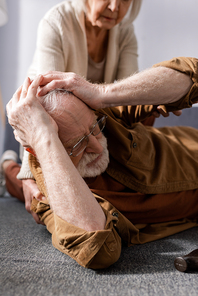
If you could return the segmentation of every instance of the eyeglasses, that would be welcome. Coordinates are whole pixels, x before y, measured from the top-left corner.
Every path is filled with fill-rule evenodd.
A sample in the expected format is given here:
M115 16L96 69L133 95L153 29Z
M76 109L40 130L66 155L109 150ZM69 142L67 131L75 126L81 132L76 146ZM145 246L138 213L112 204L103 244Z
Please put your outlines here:
M82 153L86 148L88 144L90 134L91 135L96 136L102 132L106 124L106 120L108 116L104 115L96 122L89 134L85 136L77 142L78 143L74 145L69 154L69 156L71 156L75 157Z

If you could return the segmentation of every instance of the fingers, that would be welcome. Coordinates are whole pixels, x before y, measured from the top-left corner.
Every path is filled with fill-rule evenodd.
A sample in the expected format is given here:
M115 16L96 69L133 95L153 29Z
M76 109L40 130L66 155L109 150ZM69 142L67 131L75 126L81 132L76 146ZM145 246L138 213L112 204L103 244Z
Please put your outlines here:
M6 106L6 110L8 117L9 115L10 110L12 110L12 105L17 103L19 101L22 89L23 86L20 86L14 94L13 96L7 104Z
M177 116L180 116L182 114L182 110L176 110L178 111L173 111L173 114Z
M25 198L25 207L28 213L30 213L33 217L36 223L39 224L45 225L40 219L38 215L35 212L31 211L31 207L32 199L35 198L38 200L42 200L47 199L37 190L35 190L35 192L32 197L30 196L27 198ZM36 189L36 184L35 187Z
M31 214L31 209L30 211L31 205L31 200L29 199L25 199L25 208L29 214L30 212Z
M63 81L55 80L57 81L53 80L55 81L50 82L44 86L40 87L39 91L38 92L38 96L43 96L50 92L51 91L55 89L65 89L65 85L64 85Z
M160 116L160 114L156 111L155 110L152 114L155 118L159 118Z
M37 199L38 201L45 200L46 200L46 199L40 191L38 191L34 194L33 198ZM31 213L33 217L37 224L40 224L45 225L40 219L38 215L35 213L31 211Z
M19 87L14 94L11 100L12 104L15 104L19 101L21 94L23 86L23 85Z
M34 193L33 198L37 199L38 201L45 200L46 200L46 199L40 191L36 191L38 192ZM33 217L37 224L40 224L45 225L40 219L39 217L35 212L31 211L31 213Z
M11 102L12 106L13 105L19 102L19 100L26 99L28 95L34 96L35 97L37 93L37 90L43 78L42 75L39 75L32 81L28 76L25 80L22 86L20 86L14 94L10 102Z
M31 213L36 223L39 224L45 225L40 219L38 215L36 213L32 212Z
M24 82L22 87L21 94L21 99L25 99L26 98L29 87L31 84L30 78L28 77L27 77Z
M168 117L169 115L169 113L163 110L161 106L159 106L158 105L157 110L159 113L160 114L164 117Z
M153 116L157 118L160 117L161 114L163 117L167 117L169 116L169 112L164 112L162 108L159 106L157 107L157 111L154 111L152 114ZM172 113L177 116L180 116L182 114L182 110L175 110L177 111L173 111Z
M159 118L161 114L163 117L168 117L169 115L169 113L165 112L164 111L160 109L159 111L155 111L151 114L156 118Z
M20 86L14 94L12 98L9 103L11 102L13 105L17 103L21 98L26 98L27 92L29 87L31 83L31 81L29 77L27 77L24 82L23 85Z
M42 74L43 78L42 83L39 85L43 86L55 80L57 81L60 80L65 80L63 79L68 78L74 74L75 73L69 72L65 73L65 72L54 71L50 71L44 74Z
M28 96L33 97L31 96L36 97L38 89L38 88L40 85L43 79L43 76L42 75L38 75L32 82L28 88L27 93L27 98Z
M59 72L54 71L56 72L49 72L43 75L43 78L40 84L41 87L38 93L38 96L43 96L47 94L49 92L55 89L66 89L69 91L73 92L74 88L76 87L76 83L79 77L77 74L69 72L65 73Z
M31 97L31 98L36 96L37 90L43 78L42 75L38 75L33 82L31 81L29 77L26 78L22 86L20 86L14 94L12 98L8 103L6 106L6 109L8 117L9 117L10 112L17 104L20 100L22 100L26 99L28 95Z
M34 81L31 81L29 77L26 78L22 86L20 86L14 94L12 98L6 106L6 109L9 123L11 124L15 129L20 119L20 117L25 117L27 106L24 105L26 104L22 104L27 101L28 104L28 99L32 101L33 102L35 102L37 90L42 80L42 75L40 75L36 77ZM15 134L15 138L19 141L18 137L19 136Z
M46 200L46 198L39 190L35 195L34 193L34 198L40 201L42 200Z

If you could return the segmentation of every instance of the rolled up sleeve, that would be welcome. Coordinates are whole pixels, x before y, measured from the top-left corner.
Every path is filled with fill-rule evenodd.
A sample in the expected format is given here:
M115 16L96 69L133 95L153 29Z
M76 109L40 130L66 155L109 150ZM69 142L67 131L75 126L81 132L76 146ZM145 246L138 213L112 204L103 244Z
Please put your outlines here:
M104 230L100 230L96 231L88 232L65 221L55 214L50 208L49 204L46 202L33 200L31 209L38 214L40 218L45 224L47 228L52 234L52 243L55 248L64 253L68 255L78 262L82 266L88 268L96 269L107 268L118 260L120 256L121 252L121 239L119 235L116 230L115 225L118 219L117 217L110 214L110 212L103 208L102 208L106 216L106 224Z
M193 84L188 93L183 97L179 100L175 102L169 104L163 105L164 107L163 108L164 112L170 112L183 109L192 107L192 105L198 101L198 59L194 58L186 57L178 57L170 60L161 62L157 64L153 65L153 67L166 67L180 72L189 76L192 80Z

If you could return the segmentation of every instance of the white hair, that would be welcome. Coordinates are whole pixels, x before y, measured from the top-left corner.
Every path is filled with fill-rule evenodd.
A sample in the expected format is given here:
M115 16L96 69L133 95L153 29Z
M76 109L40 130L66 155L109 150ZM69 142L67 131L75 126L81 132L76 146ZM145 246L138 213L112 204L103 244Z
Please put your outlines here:
M51 115L53 115L56 111L56 113L59 112L61 113L62 108L60 108L62 100L62 96L66 95L64 94L70 95L71 93L64 89L56 89L51 91L44 96L39 98L40 102L47 112Z
M73 93L66 91L68 90L62 89L56 89L51 91L43 97L39 97L39 100L41 104L47 112L55 121L58 126L58 131L60 139L62 142L64 146L65 142L65 136L67 136L67 132L69 128L70 130L70 125L68 121L68 116L76 118L75 117L71 111L71 105L77 106L76 105L76 100L80 100L78 98L73 95Z
M138 16L142 3L143 0L132 0L132 2L127 13L123 19L120 24L122 26L127 26L131 25L137 16ZM86 12L86 4L87 0L69 0L72 4L72 5L76 11L80 13L82 11Z
M66 114L71 112L66 108L67 104L68 106L73 103L72 97L73 99L74 95L71 93L64 89L56 89L51 91L44 96L39 98L41 104L50 116L55 120L59 127L60 128L64 128L66 124L65 118ZM63 103L64 100L64 105Z

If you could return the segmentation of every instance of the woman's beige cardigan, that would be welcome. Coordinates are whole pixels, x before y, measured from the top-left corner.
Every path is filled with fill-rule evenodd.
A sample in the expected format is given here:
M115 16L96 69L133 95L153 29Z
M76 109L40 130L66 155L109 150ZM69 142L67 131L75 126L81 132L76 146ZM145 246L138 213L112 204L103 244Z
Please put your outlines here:
M32 78L41 73L44 73L51 70L66 72L74 72L84 77L87 77L88 65L88 54L84 18L85 20L85 15L84 11L79 9L77 1L64 1L57 5L47 12L43 19L40 22L38 29L36 50L31 67L29 69L28 76ZM138 71L137 54L137 42L132 22L136 17L139 12L142 0L134 0L128 19L112 28L109 32L109 37L104 77L104 82L111 83L115 81L129 76ZM17 177L21 179L33 178L28 165L28 157L29 153L25 151L21 170ZM126 21L132 24L125 25Z

